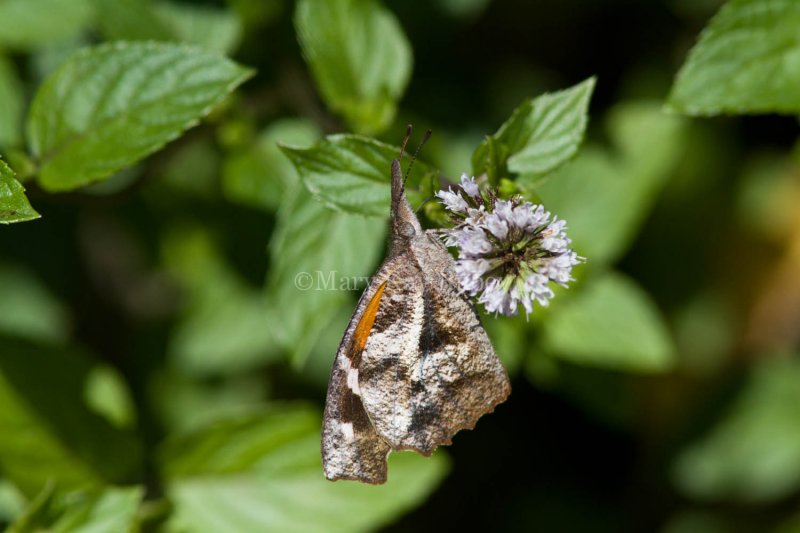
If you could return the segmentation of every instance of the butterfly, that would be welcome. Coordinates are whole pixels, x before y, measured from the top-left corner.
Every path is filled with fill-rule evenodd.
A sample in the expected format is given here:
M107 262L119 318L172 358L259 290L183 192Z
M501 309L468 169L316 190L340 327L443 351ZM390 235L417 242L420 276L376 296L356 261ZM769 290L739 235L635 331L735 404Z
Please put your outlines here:
M322 428L322 456L325 475L329 480L348 479L373 484L383 484L387 478L387 457L390 451L411 450L429 456L438 445L448 445L459 430L472 429L481 416L491 411L511 394L508 377L468 298L461 290L455 272L455 262L435 232L424 230L406 198L400 162L411 133L409 125L398 159L391 162L391 216L388 255L361 296L338 349L330 376ZM430 135L428 131L419 148Z

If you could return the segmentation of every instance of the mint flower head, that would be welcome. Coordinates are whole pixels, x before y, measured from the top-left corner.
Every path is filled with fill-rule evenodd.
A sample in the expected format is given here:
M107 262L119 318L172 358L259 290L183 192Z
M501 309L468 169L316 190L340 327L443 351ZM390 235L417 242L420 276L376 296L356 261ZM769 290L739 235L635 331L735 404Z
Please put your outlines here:
M435 194L450 213L455 227L444 231L446 245L459 248L456 271L462 290L470 296L478 296L478 301L489 312L512 316L517 314L519 305L523 306L527 314L533 312L534 302L546 307L554 294L550 283L566 286L572 279L572 267L584 261L570 247L571 242L566 233L566 222L553 216L542 206L525 201L522 197L514 197L509 200L500 200L492 190L482 194L474 178L463 174L460 191L442 190Z

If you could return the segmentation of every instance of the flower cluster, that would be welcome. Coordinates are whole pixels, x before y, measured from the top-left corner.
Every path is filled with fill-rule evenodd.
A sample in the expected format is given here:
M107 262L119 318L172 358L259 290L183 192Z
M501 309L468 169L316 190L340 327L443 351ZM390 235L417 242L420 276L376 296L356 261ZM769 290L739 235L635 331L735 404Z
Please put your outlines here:
M533 204L518 197L501 201L492 190L482 194L474 178L466 175L461 176L461 190L441 190L436 195L449 212L455 224L453 228L445 231L445 245L458 247L459 257L456 263L456 273L463 290L470 296L479 295L478 300L487 311L511 316L516 314L520 303L525 308L526 314L532 313L534 302L546 307L554 294L550 286L550 281L566 287L572 279L572 267L584 261L569 247L571 241L565 234L566 222L553 216L540 205Z

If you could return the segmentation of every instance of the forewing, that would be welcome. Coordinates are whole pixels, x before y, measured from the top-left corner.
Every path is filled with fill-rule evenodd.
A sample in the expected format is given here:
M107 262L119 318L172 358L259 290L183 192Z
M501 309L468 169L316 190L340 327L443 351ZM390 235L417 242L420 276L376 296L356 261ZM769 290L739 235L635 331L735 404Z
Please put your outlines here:
M439 445L448 444L459 430L472 428L482 415L491 411L509 395L510 387L507 375L473 309L466 297L459 292L452 259L440 242L423 234L415 243L410 254L403 263L402 278L390 277L359 367L359 382L362 402L379 435L394 449L412 449L428 455Z
M322 429L322 456L325 475L329 480L350 479L375 484L385 483L387 475L387 455L391 448L376 432L361 402L358 384L358 368L364 343L368 337L375 311L380 307L387 269L384 265L362 295L341 342L333 366L329 383Z
M406 433L411 430L415 401L414 378L413 373L419 362L418 346L421 333L424 310L424 285L419 267L405 255L401 255L395 259L392 273L387 280L381 304L361 358L359 369L359 384L362 402L379 435L395 449L402 449L399 443L403 442Z

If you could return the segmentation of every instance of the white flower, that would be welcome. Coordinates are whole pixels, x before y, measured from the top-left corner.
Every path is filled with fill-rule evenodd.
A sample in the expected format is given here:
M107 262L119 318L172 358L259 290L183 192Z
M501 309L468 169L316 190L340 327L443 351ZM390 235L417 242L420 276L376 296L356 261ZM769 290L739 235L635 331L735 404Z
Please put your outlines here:
M502 200L498 200L495 205L494 211L496 215L505 220L509 221L513 221L513 204L509 201Z
M544 210L543 206L525 203L514 208L512 218L514 226L524 231L534 231L541 226L546 223L549 218L550 213Z
M483 304L487 312L501 313L507 316L512 316L516 314L516 309L517 305L510 291L502 286L501 281L497 278L490 278L487 283L485 288L478 301Z
M507 222L496 212L486 216L484 220L485 228L489 230L489 232L499 239L505 239L509 230Z
M462 289L471 296L474 296L483 289L483 283L482 276L489 270L491 265L489 261L481 258L482 259L460 259L456 262L455 271Z
M568 251L560 255L558 255L545 262L539 271L551 280L561 285L565 286L572 280L571 273L572 267L581 263L575 252Z
M479 256L491 252L494 247L487 238L485 232L478 228L464 227L457 235L457 241L463 257Z
M554 254L562 254L568 252L568 248L571 241L565 234L566 224L565 220L557 220L556 218L541 232L543 237L541 247Z
M524 284L527 291L531 298L531 302L535 299L540 305L545 306L549 305L549 301L554 295L554 294L548 283L548 279L545 275L537 273L533 273L526 278ZM529 314L531 311L526 308Z
M475 177L469 177L465 172L460 179L461 187L470 197L477 198L480 196L478 184L475 181Z
M550 215L543 206L524 201L520 196L507 200L498 200L495 190L482 197L473 179L463 175L461 180L462 192L440 191L437 195L451 212L456 226L445 234L445 245L459 247L459 258L456 264L456 274L463 291L470 296L478 296L478 301L489 312L511 316L517 314L520 304L529 315L534 309L534 303L545 308L554 296L551 283L567 286L572 279L572 267L585 261L569 248L571 242L566 233L566 222Z
M475 208L467 208L467 216L464 222L469 225L476 226L480 226L482 225L487 214L484 205L480 205L477 209Z
M447 191L441 190L434 195L442 200L446 208L455 212L465 213L467 211L468 205L461 195L455 192L454 193L451 189Z

